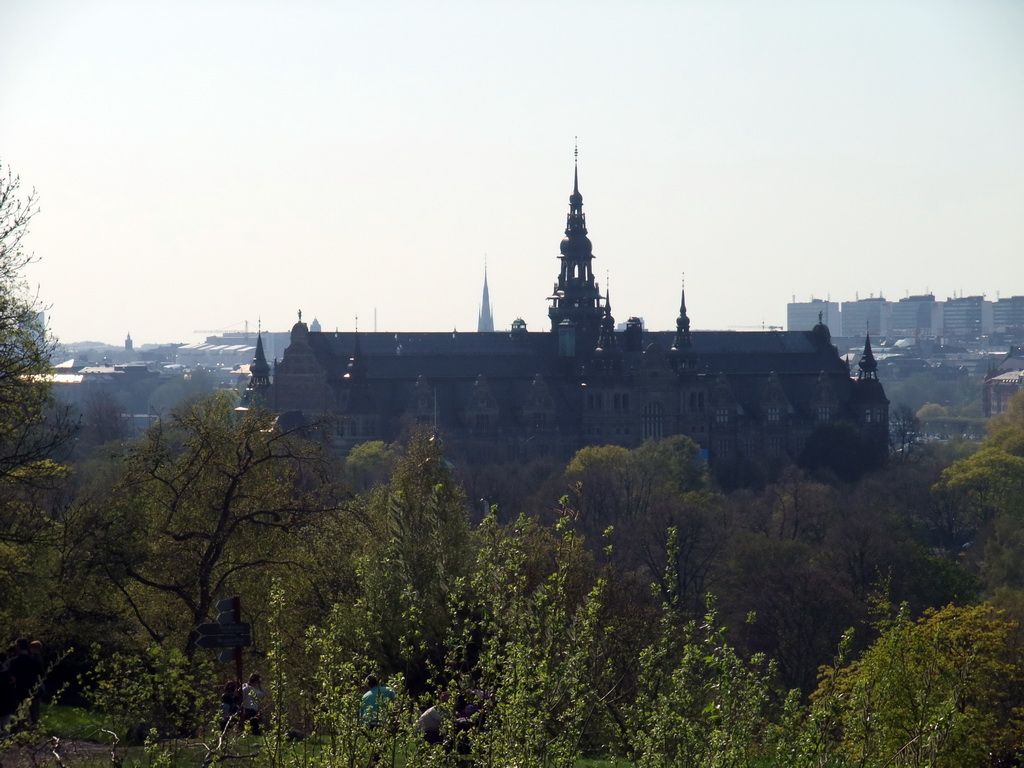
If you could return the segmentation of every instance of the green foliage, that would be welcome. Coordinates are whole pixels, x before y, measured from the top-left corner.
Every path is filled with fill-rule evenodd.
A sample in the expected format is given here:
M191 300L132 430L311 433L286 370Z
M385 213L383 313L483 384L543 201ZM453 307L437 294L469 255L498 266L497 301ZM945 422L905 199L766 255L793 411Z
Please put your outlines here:
M1011 455L1018 457L1024 457L1024 392L1019 392L1011 399L1005 412L992 418L989 424L989 432L986 442L986 446L1000 449Z
M370 530L359 563L361 590L359 609L365 618L368 637L374 637L380 657L387 669L402 669L411 674L422 675L424 662L443 658L442 643L448 631L448 596L455 582L466 575L470 562L470 533L464 494L452 477L438 440L421 431L413 435L405 454L398 459L390 485L378 489L371 497L368 512Z
M190 732L209 721L215 709L216 693L207 682L212 669L205 665L198 666L179 650L153 646L141 654L118 653L99 659L91 676L90 701L109 717L109 726L114 733L138 742L147 737L152 729L167 736Z
M608 655L610 637L620 629L604 613L607 580L598 577L587 592L580 593L581 567L588 561L580 539L563 521L550 540L532 522L522 519L509 531L500 530L492 518L486 521L481 531L484 540L472 587L482 604L480 659L474 674L482 691L486 726L478 729L471 743L479 765L573 766L582 755L588 734L600 730L606 701L615 691L617 677ZM546 551L549 570L540 566L537 555Z
M792 694L786 696L775 688L773 667L760 655L747 662L727 642L712 603L702 620L680 623L678 615L667 605L658 630L641 657L641 673L630 723L635 763L641 768L684 765L716 766L750 766L787 751L785 745L793 736L782 726L790 719L784 716L793 703Z
M0 163L0 512L0 588L7 599L0 601L0 624L9 625L34 620L30 607L42 598L38 584L51 560L41 549L51 547L57 534L49 513L56 492L67 480L67 469L53 459L75 428L65 409L55 406L47 379L50 368L50 355L56 343L41 322L41 306L25 285L21 272L34 258L23 250L23 241L38 207L34 191L22 198L19 179Z
M89 559L81 565L87 571L102 573L118 592L136 625L158 644L169 639L186 649L189 628L208 619L214 601L245 585L247 577L295 566L288 551L289 535L309 525L334 504L329 464L320 446L297 434L278 430L270 413L256 410L236 417L230 398L218 394L175 411L167 422L160 421L129 451L108 502L77 521L89 543Z
M382 441L368 441L353 447L344 461L347 479L357 491L363 492L388 481L396 459L396 449Z
M881 636L859 659L847 665L826 669L814 701L819 713L829 709L838 728L840 752L850 763L867 768L886 766L924 766L957 768L985 764L991 755L1010 758L1020 746L1024 730L1018 688L1022 671L1019 651L1006 643L1014 628L987 605L964 608L950 606L913 621L905 609L880 625Z
M1016 456L1000 448L987 445L972 456L957 462L943 472L938 488L940 492L955 495L972 511L979 522L985 522L1003 514L1024 520L1024 457Z

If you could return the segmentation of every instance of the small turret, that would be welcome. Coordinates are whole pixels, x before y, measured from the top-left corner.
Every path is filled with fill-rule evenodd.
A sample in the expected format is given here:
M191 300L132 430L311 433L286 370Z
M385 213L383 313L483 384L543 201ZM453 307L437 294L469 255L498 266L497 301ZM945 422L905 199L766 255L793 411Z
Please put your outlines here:
M874 357L871 346L869 333L867 334L863 353L858 364L859 371L858 375L858 379L872 379L877 380L877 362Z
M271 383L270 374L271 370L266 358L260 329L258 333L254 357L250 365L250 379L243 396L243 406L253 405L255 401L264 397L269 389Z
M673 343L673 349L680 350L691 347L690 322L687 313L685 301L685 282L681 289L681 301L679 315L676 322L676 334Z

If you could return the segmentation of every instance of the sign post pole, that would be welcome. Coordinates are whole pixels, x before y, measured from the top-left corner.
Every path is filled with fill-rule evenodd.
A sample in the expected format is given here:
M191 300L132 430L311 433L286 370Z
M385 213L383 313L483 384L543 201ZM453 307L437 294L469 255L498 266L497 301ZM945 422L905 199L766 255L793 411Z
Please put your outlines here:
M241 624L241 605L239 595L219 600L216 604L218 612L216 623L224 626L237 626ZM235 667L237 688L240 695L242 686L243 670L242 645L234 647L235 657Z

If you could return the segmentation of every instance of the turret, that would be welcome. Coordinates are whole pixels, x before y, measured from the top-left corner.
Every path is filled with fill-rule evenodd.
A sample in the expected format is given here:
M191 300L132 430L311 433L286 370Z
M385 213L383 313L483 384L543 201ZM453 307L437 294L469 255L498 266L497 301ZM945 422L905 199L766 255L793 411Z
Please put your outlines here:
M254 401L265 396L271 384L270 373L270 366L266 360L262 339L261 329L257 337L257 342L253 360L250 364L250 379L243 396L243 405L248 406L254 404Z
M549 309L552 330L557 332L565 320L570 320L575 328L580 344L577 349L593 349L599 333L603 313L600 303L600 293L592 271L593 254L583 211L583 198L579 190L577 161L574 171L574 187L569 199L569 210L564 237L560 245L560 272L550 299L551 305Z

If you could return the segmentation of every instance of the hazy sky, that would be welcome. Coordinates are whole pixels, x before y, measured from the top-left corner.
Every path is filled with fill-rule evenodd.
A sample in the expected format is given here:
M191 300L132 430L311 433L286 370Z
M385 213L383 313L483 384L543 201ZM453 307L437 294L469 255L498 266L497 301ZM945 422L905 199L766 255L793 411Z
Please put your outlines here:
M486 257L497 329L522 316L531 330L543 330L572 183L574 137L578 136L580 185L602 289L608 279L617 320L640 314L651 329L673 328L683 273L694 329L784 326L787 301L914 293L1024 295L1024 3L1019 0L713 0L464 2L152 0L6 0L0 4L0 157L42 201L27 243L41 261L29 270L60 339L118 342L130 331L136 343L196 340L194 329L290 328L299 310L328 329L382 330L475 330Z

